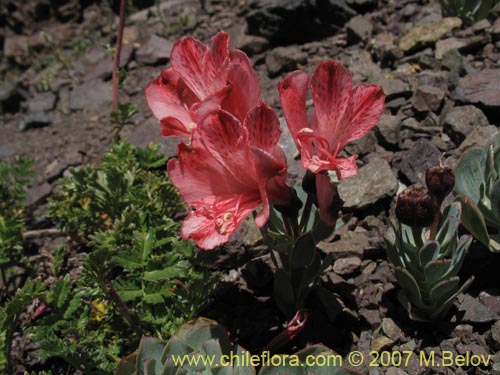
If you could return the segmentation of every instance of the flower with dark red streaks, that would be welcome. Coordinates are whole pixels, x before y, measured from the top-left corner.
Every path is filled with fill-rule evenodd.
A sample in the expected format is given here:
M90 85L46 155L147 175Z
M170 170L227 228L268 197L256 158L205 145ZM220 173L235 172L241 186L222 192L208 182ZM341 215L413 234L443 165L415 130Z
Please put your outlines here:
M208 250L228 241L230 237L243 221L255 210L262 208L255 218L256 224L261 227L267 222L271 203L286 206L293 201L293 190L286 185L286 177L287 167L285 155L277 144L281 133L278 119L272 109L263 102L249 111L243 122L231 114L220 109L207 114L192 135L191 144L180 143L178 149L178 158L170 160L167 167L170 178L192 210L182 224L182 236L186 239L191 238L200 247Z
M145 91L146 100L155 117L159 119L162 126L162 135L190 136L203 115L219 107L229 112L242 122L248 111L259 103L260 89L258 78L246 54L238 50L229 50L229 43L228 34L220 32L212 38L210 47L191 37L183 37L176 42L172 50L170 60L172 66L164 70L158 78L149 83Z
M319 64L311 76L304 72L299 71L291 73L279 85L280 99L286 121L295 142L299 150L304 168L315 174L330 171L334 171L338 180L357 174L356 155L346 158L339 156L340 151L349 143L359 139L375 126L383 110L385 96L380 86L365 84L353 85L351 73L337 61L329 60ZM306 102L308 91L311 91L314 107L310 120L307 115ZM333 190L329 189L323 178L316 183L322 185L317 194L331 194ZM333 201L328 197L318 196L321 212L321 202L328 202Z

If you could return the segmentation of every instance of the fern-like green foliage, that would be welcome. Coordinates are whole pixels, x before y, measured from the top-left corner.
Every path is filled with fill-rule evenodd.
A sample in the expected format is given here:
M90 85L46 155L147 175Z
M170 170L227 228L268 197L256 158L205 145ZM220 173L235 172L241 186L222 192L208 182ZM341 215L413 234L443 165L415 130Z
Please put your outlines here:
M33 173L33 167L34 159L27 156L19 156L14 159L13 163L0 163L0 270L3 282L7 282L7 278L6 274L9 268L16 266L24 267L26 264L22 234L24 230L26 215L25 209L27 192L27 188L30 184ZM7 289L7 285L3 285L3 291ZM2 293L0 293L0 302L2 299Z
M484 18L488 15L489 10L499 1L497 0L440 0L443 10L444 16L455 16L461 18L465 23L472 24Z
M9 372L10 368L10 352L12 340L12 336L15 331L19 316L29 304L43 292L43 284L40 279L35 279L33 280L28 280L21 289L19 289L13 297L0 307L0 373Z
M136 348L142 335L152 335L167 339L181 324L190 319L206 304L215 285L213 280L197 261L190 243L179 238L180 223L171 218L180 210L182 202L165 171L166 158L160 154L158 145L140 148L122 142L115 146L104 156L100 165L81 167L61 182L60 193L49 200L49 215L72 239L73 251L85 250L81 277L72 282L67 276L59 280L40 298L48 307L47 311L30 329L33 339L41 346L43 358L60 357L84 374L109 374L115 368L118 358Z

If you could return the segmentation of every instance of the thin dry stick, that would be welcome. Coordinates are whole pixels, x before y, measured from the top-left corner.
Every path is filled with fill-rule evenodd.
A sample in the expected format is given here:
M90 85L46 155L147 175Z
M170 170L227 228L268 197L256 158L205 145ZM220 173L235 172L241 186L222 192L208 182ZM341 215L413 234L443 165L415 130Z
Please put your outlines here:
M118 71L120 63L121 52L123 36L124 24L126 1L124 0L120 0L119 23L117 34L116 46L115 51L113 71L112 77L113 99L113 110L116 114L118 112L119 94L119 80ZM114 131L114 135L115 143L119 140L119 127L115 127Z

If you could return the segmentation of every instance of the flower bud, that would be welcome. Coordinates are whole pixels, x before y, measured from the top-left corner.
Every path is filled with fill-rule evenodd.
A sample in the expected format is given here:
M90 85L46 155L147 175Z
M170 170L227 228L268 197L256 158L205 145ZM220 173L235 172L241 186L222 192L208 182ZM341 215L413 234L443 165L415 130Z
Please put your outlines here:
M292 189L292 192L290 201L288 205L280 205L276 204L274 205L275 209L287 217L294 217L298 216L299 211L302 207L303 203L297 195L295 189Z
M316 194L316 175L308 170L307 170L303 178L302 183L302 187L304 191L308 194Z
M455 182L455 176L451 168L438 166L427 169L425 179L427 187L432 194L434 194L439 201L443 201L446 196L451 192L454 186Z
M433 195L429 193L428 189L422 185L417 184L411 186L403 191L398 197L396 207L396 215L399 221L407 225L414 227L425 227L430 226L433 222L438 209L436 199Z

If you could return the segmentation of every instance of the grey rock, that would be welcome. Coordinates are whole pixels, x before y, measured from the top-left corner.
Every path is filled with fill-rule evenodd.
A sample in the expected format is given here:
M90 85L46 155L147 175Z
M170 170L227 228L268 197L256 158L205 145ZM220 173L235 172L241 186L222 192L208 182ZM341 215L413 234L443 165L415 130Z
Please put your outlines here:
M429 112L427 111L438 112L442 105L445 96L445 92L442 88L426 85L418 87L412 99L412 103L415 109L420 112Z
M483 112L478 108L474 106L466 105L468 106L454 107L448 112L446 114L443 120L443 129L457 145L462 143L467 135L471 132L473 128L478 127L488 126L489 122Z
M458 324L453 330L451 333L451 337L453 338L457 338L463 341L464 342L469 342L473 334L473 330L474 330L473 326L468 324Z
M370 20L366 17L362 16L356 16L349 21L346 25L347 35L347 39L348 43L353 44L360 42L367 42L371 38L373 31L373 25Z
M268 73L269 77L276 77L282 73L291 71L296 70L299 64L305 64L307 61L307 55L294 46L290 46L286 47L278 47L267 53L265 60L266 66Z
M405 35L400 39L399 46L405 53L413 52L413 51L424 48L435 43L452 30L461 26L462 22L458 17L449 17L437 22L434 22L414 27Z
M364 209L376 203L380 200L393 197L397 191L398 183L388 163L384 159L376 158L364 166L360 168L357 175L341 181L338 186L339 195L344 201L344 206L348 208L360 209Z
M458 50L466 44L464 40L453 37L449 38L448 38L438 41L436 44L435 53L435 57L438 59L442 59L446 52L450 51L451 50Z
M459 311L463 311L464 314L461 321L465 322L476 323L485 323L495 321L499 319L499 315L490 310L489 308L484 305L475 298L469 295L465 295L463 301L459 307Z
M240 43L237 48L242 50L250 56L258 54L264 51L269 47L270 43L266 38L258 36L250 35L244 35Z
M363 137L349 144L345 147L345 151L350 155L357 154L362 156L376 151L377 139L373 131L370 131Z
M93 80L98 79L108 79L111 77L113 69L113 59L106 50L106 54L99 53L103 58L93 65L84 66L85 72L83 78L84 82ZM120 57L120 67L125 67L131 59L134 49L133 45L129 44L123 44Z
M388 368L386 372L386 375L406 375L409 374L405 371L399 368L393 367L389 368Z
M379 60L386 62L394 61L402 58L404 54L402 50L395 44L395 37L393 33L383 32L376 35L373 39L373 43L372 47Z
M339 60L341 61L348 67L352 74L354 82L376 82L383 74L383 72L378 64L373 62L371 54L365 50L362 49L346 50L340 57Z
M463 103L475 104L480 106L486 110L496 113L500 108L500 69L484 69L460 81L454 92L454 98Z
M495 349L500 350L500 320L494 323L491 328L491 332L489 337L492 345Z
M27 101L27 112L47 112L53 110L55 106L57 98L55 94L51 92L47 92L45 93L41 93L36 95L32 98Z
M382 86L387 101L400 97L407 97L411 96L411 91L409 85L405 82L400 79L396 78L389 78L384 76L380 76L380 77L372 83Z
M305 0L258 0L255 4L254 10L248 13L246 20L248 24L248 34L261 36L276 44L288 44L300 42L305 42L322 39L326 36L332 35L351 18L355 15L355 11L348 6L344 0L327 0L319 2L312 2Z
M260 53L266 50L269 46L269 41L265 38L260 36L250 35L247 34L247 24L239 22L233 24L227 31L229 35L232 48L243 50L248 56L252 56Z
M458 83L459 78L462 73L465 72L464 65L464 61L463 57L458 50L450 50L443 55L441 62L442 66L450 71L448 79L449 86L455 87Z
M160 152L169 158L176 156L177 150L177 146L182 138L178 137L161 137L161 128L157 119L151 116L147 121L142 121L139 125L131 127L127 127L122 131L122 135L127 138L130 143L138 147L146 147L150 142L160 143Z
M377 327L379 326L381 322L380 313L378 310L374 309L361 308L359 311L359 315L365 319L368 324L372 327Z
M491 138L498 130L497 126L492 125L476 128L474 128L460 145L458 149L455 150L455 154L458 156L462 155L465 151L473 147L485 147Z
M425 175L425 171L430 167L437 165L441 157L441 152L429 141L425 139L419 139L410 150L404 152L404 155L400 165L399 173L406 178L406 179L410 184L421 183Z
M137 62L148 65L153 65L164 64L168 62L171 51L174 43L167 39L158 36L153 33L146 42L137 49L135 57Z
M496 291L495 295L490 295L489 293L485 292L481 292L479 298L480 296L480 301L486 306L496 313L500 315L500 297Z
M403 337L403 333L402 331L391 318L383 318L381 326L383 331L385 335L394 341L396 341L402 337Z
M361 263L361 261L359 257L350 257L346 258L342 258L335 261L333 265L333 270L336 274L341 275L349 275L359 270Z
M334 242L329 242L321 241L317 246L323 253L328 254L333 254L335 259L339 259L347 257L356 256L361 258L364 252L369 246L369 238L363 233L349 231L346 235L341 237L341 239Z
M92 80L75 87L70 94L70 109L73 110L84 110L82 109L94 110L110 104L112 100L112 88L110 84L100 80Z
M375 0L347 0L347 4L353 8L354 9L362 13L363 13L377 5L377 1Z
M498 18L494 23L491 30L491 33L493 41L496 42L500 40L500 18Z
M25 98L24 96L15 83L7 83L0 86L0 112L9 113L14 113L18 111L22 102Z
M3 53L4 57L13 62L19 65L24 66L28 64L29 62L30 38L25 35L13 35L5 38L3 45Z
M32 187L31 187L28 192L28 205L30 206L39 204L45 200L50 194L52 190L52 189L51 185L46 182L43 183Z
M52 122L52 117L50 114L43 112L33 112L23 116L19 124L19 130L22 131L32 128L42 127L50 125Z
M401 122L399 118L395 116L391 115L383 114L380 118L376 126L376 130L379 142L383 146L387 148L392 148L398 145L399 141L399 133Z

